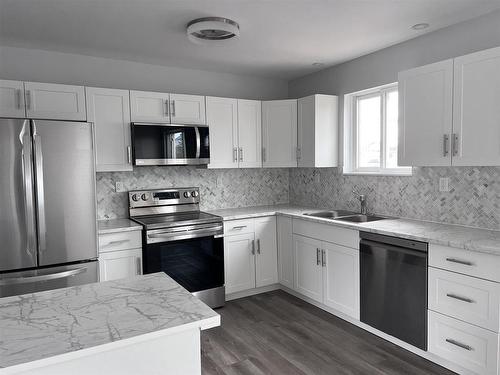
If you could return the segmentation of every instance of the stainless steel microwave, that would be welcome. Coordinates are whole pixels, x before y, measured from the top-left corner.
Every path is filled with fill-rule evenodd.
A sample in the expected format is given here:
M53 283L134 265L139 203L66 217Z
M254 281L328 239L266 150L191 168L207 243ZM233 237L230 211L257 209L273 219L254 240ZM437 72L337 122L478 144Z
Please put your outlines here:
M154 165L158 166L173 165L207 165L210 161L209 134L209 128L205 125L160 124L156 123L132 123L131 127L132 145L132 153L134 165L139 166L149 166Z

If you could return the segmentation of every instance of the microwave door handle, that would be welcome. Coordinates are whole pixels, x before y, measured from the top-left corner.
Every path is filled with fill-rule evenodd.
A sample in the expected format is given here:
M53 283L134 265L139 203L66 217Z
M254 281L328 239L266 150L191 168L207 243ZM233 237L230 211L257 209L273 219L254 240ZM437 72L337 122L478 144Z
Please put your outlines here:
M33 120L33 133L34 143L35 159L36 179L35 177L36 185L37 207L39 242L39 257L46 249L46 226L45 213L44 190L43 160L41 140L41 136L37 133L36 124Z
M196 139L196 159L198 159L200 158L201 146L201 139L199 129L198 127L195 127Z
M27 252L31 257L34 262L36 262L36 233L34 225L34 215L33 182L32 149L32 143L29 120L25 120L20 134L19 135L22 147L22 163L21 167L22 171L23 188L25 209L26 231L27 239Z

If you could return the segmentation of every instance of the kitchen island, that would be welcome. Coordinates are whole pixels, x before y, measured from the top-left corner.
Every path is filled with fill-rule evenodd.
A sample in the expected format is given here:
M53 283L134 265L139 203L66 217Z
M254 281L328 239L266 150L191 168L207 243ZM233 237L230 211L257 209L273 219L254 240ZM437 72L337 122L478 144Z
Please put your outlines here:
M220 325L220 316L169 277L162 272L133 278L85 285L0 299L0 374L98 374L201 374L200 331Z

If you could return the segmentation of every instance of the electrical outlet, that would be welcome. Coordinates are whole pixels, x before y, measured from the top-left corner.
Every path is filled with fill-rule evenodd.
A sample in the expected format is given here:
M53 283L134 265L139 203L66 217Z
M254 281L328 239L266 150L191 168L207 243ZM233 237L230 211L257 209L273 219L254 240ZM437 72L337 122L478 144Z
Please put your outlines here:
M123 182L121 181L116 181L115 184L115 191L119 193L120 192L125 192L125 188Z
M439 191L442 192L448 192L450 191L449 182L449 178L446 177L446 178L443 177L439 179Z

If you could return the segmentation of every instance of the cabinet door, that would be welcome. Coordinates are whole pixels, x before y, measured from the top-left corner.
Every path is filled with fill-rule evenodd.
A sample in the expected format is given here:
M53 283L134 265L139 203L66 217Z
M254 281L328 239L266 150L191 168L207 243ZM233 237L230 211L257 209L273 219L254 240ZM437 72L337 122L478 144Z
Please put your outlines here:
M494 48L454 59L454 72L453 131L454 135L452 145L453 156L452 164L456 166L500 166L500 48Z
M176 94L170 94L170 100L171 122L177 124L206 124L205 96Z
M132 171L130 127L129 91L125 90L120 90L100 88L92 88L86 87L87 111L87 115L88 121L94 123L96 148L96 170L99 172L112 171Z
M25 92L25 100L27 117L38 119L48 119L63 120L86 121L85 91L83 86L77 86L56 84L29 82L24 82Z
M350 316L359 320L359 296L360 292L359 285L359 251L354 249L326 242L323 242L323 278L324 304Z
M256 218L255 223L256 258L256 287L260 287L277 283L278 281L277 252L276 223L276 219L275 215L270 217Z
M230 236L224 238L225 282L226 294L228 294L250 289L255 288L255 250L254 233Z
M399 73L399 100L398 165L403 166L451 166L450 140L452 125L453 60L451 59Z
M279 100L277 101L268 101L262 103L263 159L263 167L297 167L297 161L296 156L297 148L297 100Z
M170 116L169 93L152 92L138 91L130 90L130 99L131 121L136 122L170 123Z
M297 151L298 155L297 158L299 167L315 167L315 96L307 96L309 97L302 98L298 100L298 126Z
M295 261L294 286L296 291L310 298L319 302L323 302L323 294L321 256L321 241L297 235L293 235L293 241Z
M142 274L142 249L123 250L103 253L99 254L100 281L106 281L132 277Z
M22 81L0 80L0 117L19 118L24 118L26 115L25 111L24 92L24 86Z
M239 149L238 155L240 168L255 168L262 167L262 139L261 132L262 128L261 123L261 102L253 100L244 100L238 99L238 141Z
M294 273L294 256L292 236L292 218L288 217L278 216L277 219L278 264L279 283L291 289L295 288L294 287L293 277Z
M237 151L238 126L237 109L237 100L228 98L207 97L207 122L209 126L210 136L210 161L209 168L238 168Z

